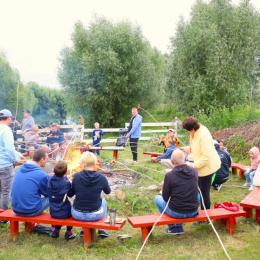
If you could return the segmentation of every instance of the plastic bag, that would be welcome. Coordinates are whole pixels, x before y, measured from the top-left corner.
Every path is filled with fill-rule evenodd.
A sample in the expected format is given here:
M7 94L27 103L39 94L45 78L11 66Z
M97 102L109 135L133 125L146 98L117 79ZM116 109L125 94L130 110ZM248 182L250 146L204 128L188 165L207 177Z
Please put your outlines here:
M231 211L236 212L240 211L239 210L239 205L233 202L224 202L222 203L216 203L214 204L214 208L224 208Z

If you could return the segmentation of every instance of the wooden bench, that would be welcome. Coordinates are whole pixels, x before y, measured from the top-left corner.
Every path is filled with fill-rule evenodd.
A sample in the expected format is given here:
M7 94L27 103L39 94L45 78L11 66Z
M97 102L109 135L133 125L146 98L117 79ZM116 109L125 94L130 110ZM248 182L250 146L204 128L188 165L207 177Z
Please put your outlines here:
M151 161L153 164L154 160L153 162L152 157L162 156L163 154L164 153L154 152L143 152L144 155L150 155L151 157Z
M33 223L39 223L55 225L62 225L67 226L82 227L84 231L84 244L87 249L91 244L91 243L96 242L96 229L114 230L116 231L121 229L125 224L125 219L122 223L118 223L113 226L112 227L109 223L105 223L105 218L97 221L93 222L78 221L72 218L72 217L64 219L56 219L51 217L49 213L45 212L37 216L29 217L17 216L13 211L9 209L0 213L0 220L10 220L10 234L13 241L16 241L19 235L19 222L25 222L25 230L29 233L33 232Z
M231 165L232 173L235 175L237 175L237 171L239 170L239 176L242 180L244 178L244 174L250 166L248 166L241 164L236 163L232 163Z
M255 220L258 224L258 220L260 217L260 187L257 187L251 192L240 202L240 206L242 206L244 211L246 212L246 217L249 218L252 216L252 210L255 209Z
M220 220L220 223L225 224L227 232L231 235L235 234L234 233L235 217L246 216L246 212L240 209L238 212L234 212L221 208L216 209L212 209L206 210L211 220ZM146 238L151 230L153 225L158 219L160 215L156 215L140 216L132 217L128 217L128 221L132 227L137 228L141 228L142 241L144 242ZM203 221L208 219L204 210L200 210L198 216L191 218L179 219L171 217L164 213L161 218L156 224L156 226L166 225L171 224L175 224L188 222L192 222ZM146 244L150 243L148 238Z

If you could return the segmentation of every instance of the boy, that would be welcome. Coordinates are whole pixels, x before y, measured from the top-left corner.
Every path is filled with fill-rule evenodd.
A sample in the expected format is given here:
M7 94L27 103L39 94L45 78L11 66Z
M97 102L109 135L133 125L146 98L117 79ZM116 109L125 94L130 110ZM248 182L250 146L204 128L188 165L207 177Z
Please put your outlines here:
M67 218L71 216L71 206L70 202L66 196L72 197L74 194L71 187L71 183L65 175L67 171L67 163L64 161L60 161L55 164L54 170L54 175L49 179L48 183L48 187L47 189L49 198L50 206L50 214L53 218L62 219ZM65 238L67 241L75 238L77 236L71 232L72 226L67 226L67 230L65 234ZM61 227L60 225L56 225L54 230L51 234L52 238L58 238L60 231Z
M101 136L105 135L104 134L102 130L100 129L99 128L99 124L97 121L94 125L95 128L92 133L93 146L98 147L100 147L100 143L102 138ZM93 153L99 155L100 155L100 150L92 150Z

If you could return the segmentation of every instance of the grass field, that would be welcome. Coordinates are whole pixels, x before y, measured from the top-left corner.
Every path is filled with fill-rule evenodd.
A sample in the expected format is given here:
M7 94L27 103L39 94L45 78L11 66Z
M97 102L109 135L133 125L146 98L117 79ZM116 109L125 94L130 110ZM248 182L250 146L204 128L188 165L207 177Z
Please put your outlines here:
M0 260L37 259L45 260L54 259L91 259L112 259L117 259L122 260L135 259L142 245L140 229L134 229L127 223L123 229L117 232L110 231L108 239L100 239L87 250L83 247L83 238L78 236L75 240L69 241L65 241L64 236L65 229L61 229L61 237L56 239L43 235L33 234L31 235L25 232L22 225L20 225L20 234L19 239L13 243L9 235L9 227L6 225L0 225ZM139 259L193 260L198 259L202 260L211 259L227 259L227 258L215 234L210 225L193 226L192 223L184 223L184 229L185 233L183 235L175 236L168 235L164 233L165 226L155 227L150 244L144 247ZM144 142L140 142L139 147L139 162L136 164L128 164L129 171L132 175L135 183L134 185L123 189L126 195L125 201L121 201L117 198L107 197L108 205L109 208L116 208L118 216L122 217L158 213L153 201L160 188L159 184L164 178L164 168L158 163L154 164L150 163L150 157L142 155L142 151L162 151L162 147L156 147ZM231 258L236 260L259 259L259 225L255 223L253 218L247 219L242 217L237 219L238 223L235 228L235 234L231 237L226 231L224 225L213 223L227 251ZM239 204L242 199L249 193L248 189L242 187L244 181L237 176L230 175L229 179L220 191L211 190L212 207L215 202L233 201ZM124 152L119 152L119 156L116 167L120 168L126 159L131 159L131 155L129 146L127 146ZM112 151L103 151L101 157L106 161L112 160ZM122 241L116 237L121 234L128 234L132 237ZM158 191L149 191L145 187L156 184L158 188ZM80 229L74 228L73 231L79 234Z

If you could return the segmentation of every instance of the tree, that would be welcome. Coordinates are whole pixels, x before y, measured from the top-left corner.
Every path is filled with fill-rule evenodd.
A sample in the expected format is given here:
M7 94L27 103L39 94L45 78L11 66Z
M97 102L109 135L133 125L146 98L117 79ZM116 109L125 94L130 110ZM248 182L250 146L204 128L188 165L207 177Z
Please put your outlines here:
M152 106L157 98L157 93L162 83L162 74L164 63L164 58L156 49L152 49L143 36L140 28L128 22L121 22L114 24L106 19L101 17L95 17L88 28L86 29L81 22L76 23L74 32L72 36L73 48L64 48L61 53L60 58L61 64L58 75L60 82L68 97L68 107L72 108L76 113L84 115L85 120L92 121L100 121L103 126L114 126L120 123L120 118L125 123L125 116L128 120L131 108L139 103L143 106Z
M251 6L250 1L242 1L239 6L233 6L229 0L213 0L208 3L198 0L192 9L190 22L185 22L183 18L179 21L176 36L171 39L172 45L172 50L170 60L170 66L168 70L168 85L174 101L178 108L186 114L193 114L199 111L204 111L208 116L213 109L224 107L230 108L234 105L246 101L250 95L250 91L257 86L257 74L259 67L256 57L259 56L260 44L260 26L259 13Z

